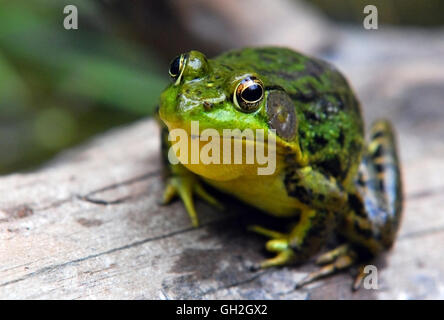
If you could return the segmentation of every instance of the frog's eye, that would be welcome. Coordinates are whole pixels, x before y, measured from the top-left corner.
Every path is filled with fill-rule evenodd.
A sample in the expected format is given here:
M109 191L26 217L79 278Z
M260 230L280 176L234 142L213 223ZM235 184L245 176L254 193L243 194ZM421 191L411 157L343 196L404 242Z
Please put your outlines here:
M264 96L264 87L262 81L257 78L253 76L248 76L239 83L236 88L233 96L233 100L236 107L240 110L244 112L252 112L256 110Z
M175 84L178 84L182 75L184 69L185 63L185 58L183 54L179 56L178 56L172 60L171 64L170 62L169 74L174 81L175 79Z

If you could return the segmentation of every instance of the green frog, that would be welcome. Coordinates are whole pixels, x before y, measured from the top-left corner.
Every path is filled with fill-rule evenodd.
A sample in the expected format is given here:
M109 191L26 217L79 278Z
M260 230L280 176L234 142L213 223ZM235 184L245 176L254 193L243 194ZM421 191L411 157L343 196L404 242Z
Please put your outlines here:
M264 47L232 50L209 60L202 52L192 51L180 55L171 62L169 72L172 82L161 95L158 113L162 126L162 152L166 160L173 143L167 136L175 129L182 129L190 133L191 124L198 122L200 132L189 135L190 142L206 129L214 129L225 141L224 129L254 130L261 129L265 134L265 144L273 138L275 145L275 169L271 174L261 175L254 169L261 164L209 163L169 162L166 187L163 198L165 204L177 196L181 198L194 226L198 226L198 217L194 205L194 195L215 206L222 206L207 190L206 184L233 196L265 213L292 221L285 232L270 229L265 226L253 225L248 228L268 238L266 249L276 255L257 265L258 269L304 262L321 250L330 236L335 235L342 241L338 247L320 255L315 262L321 266L297 284L297 288L317 279L355 265L360 267L352 288L358 289L364 277L362 261L375 256L392 246L400 223L402 208L402 190L401 177L393 128L387 120L376 121L371 127L367 142L364 136L364 125L358 100L342 74L327 62L285 48ZM243 143L255 144L254 140L242 139ZM204 145L199 141L199 151Z

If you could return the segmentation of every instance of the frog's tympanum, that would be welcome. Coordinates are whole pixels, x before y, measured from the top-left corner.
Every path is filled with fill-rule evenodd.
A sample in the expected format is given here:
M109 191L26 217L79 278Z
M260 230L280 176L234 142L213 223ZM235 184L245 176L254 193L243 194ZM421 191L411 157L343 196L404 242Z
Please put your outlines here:
M159 114L162 124L163 154L167 155L172 142L167 133L180 127L189 133L191 122L199 122L199 130L214 129L223 136L223 129L261 129L275 138L276 168L272 174L260 175L250 167L259 164L167 164L167 184L163 199L166 204L177 195L182 199L194 226L199 225L193 202L193 194L218 207L218 202L205 188L205 183L233 196L265 213L293 221L286 232L271 230L263 226L253 225L250 229L268 238L266 249L276 255L257 266L265 268L303 262L320 251L330 235L337 235L342 244L332 250L320 255L316 262L323 267L309 275L296 286L299 287L316 279L354 265L360 266L353 288L358 288L364 277L363 262L389 248L393 244L400 222L402 207L401 177L393 130L388 121L380 120L372 125L366 143L359 103L344 77L330 64L284 48L266 47L230 51L211 59L196 50L180 55L172 61L169 72L173 82L161 95Z

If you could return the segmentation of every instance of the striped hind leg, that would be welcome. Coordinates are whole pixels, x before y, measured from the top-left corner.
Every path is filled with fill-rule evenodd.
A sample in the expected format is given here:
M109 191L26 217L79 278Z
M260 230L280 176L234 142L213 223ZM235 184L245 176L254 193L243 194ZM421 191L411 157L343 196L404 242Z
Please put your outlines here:
M400 171L393 129L388 121L378 121L373 126L370 133L370 140L365 151L356 182L356 192L349 195L348 205L349 209L339 227L339 232L347 239L346 243L320 256L317 261L321 268L313 272L297 284L298 288L317 279L347 268L362 260L363 254L366 258L374 256L391 246L395 238L401 217L402 205L402 189ZM365 276L362 263L352 287L355 290L359 288Z
M392 240L393 242L401 218L402 206L402 187L400 166L395 138L393 129L390 123L384 120L380 120L373 125L371 131L371 141L368 146L368 156L369 160L367 165L369 172L369 178L368 186L373 189L373 193L376 195L377 201L381 210L385 210L386 215L389 223L393 225L393 231Z
M381 120L374 123L370 132L370 140L365 151L356 183L357 192L349 196L349 203L350 209L341 226L340 231L350 242L366 249L370 254L375 255L388 248L393 244L400 223L402 208L402 187L400 170L394 133L391 124L387 121Z

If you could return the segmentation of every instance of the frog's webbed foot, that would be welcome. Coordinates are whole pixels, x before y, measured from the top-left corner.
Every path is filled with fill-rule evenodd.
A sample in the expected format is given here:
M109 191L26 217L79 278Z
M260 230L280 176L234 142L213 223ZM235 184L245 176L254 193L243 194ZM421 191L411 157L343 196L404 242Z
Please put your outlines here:
M352 266L356 261L357 256L353 249L352 250L348 244L343 244L332 250L325 253L318 257L316 261L316 265L323 265L319 269L309 274L303 279L296 284L295 288L298 289L305 285L324 277L331 275L341 270L344 270ZM363 277L359 278L361 274L357 278L353 286L354 289L359 287L362 281Z
M193 226L197 227L199 224L197 213L195 209L193 195L195 194L202 199L211 205L221 210L223 209L223 206L211 195L206 191L196 176L190 172L184 171L179 174L175 174L168 178L164 192L162 204L168 204L177 196L179 196L183 202L192 222Z

